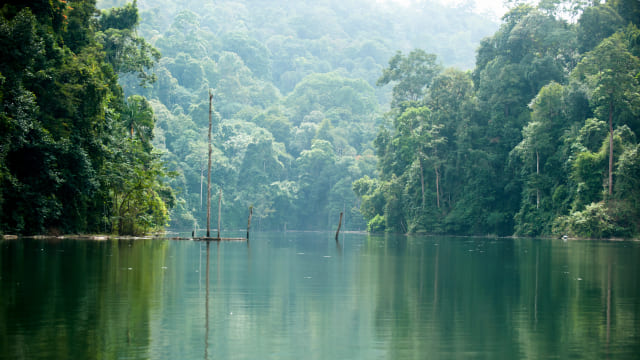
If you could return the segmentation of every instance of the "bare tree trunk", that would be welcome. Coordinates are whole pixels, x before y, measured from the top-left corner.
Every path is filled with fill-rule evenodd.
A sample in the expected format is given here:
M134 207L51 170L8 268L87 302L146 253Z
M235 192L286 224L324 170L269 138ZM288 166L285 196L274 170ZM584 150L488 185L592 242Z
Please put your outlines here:
M211 205L210 207L211 193L211 177L212 147L211 143L212 131L212 98L213 96L211 90L209 90L209 118L208 141L208 168L207 191L207 224L206 237L210 237L210 213Z
M424 208L425 204L425 190L424 173L422 161L422 159L419 160L420 166L420 176L421 182L422 200L422 208Z
M612 190L613 180L612 176L613 166L613 136L612 117L613 107L613 103L611 100L609 108L609 130L610 134L609 141L609 176L608 193L610 197L612 194Z
M539 175L539 153L536 149L536 174ZM539 208L540 198L539 190L540 189L536 188L536 206L537 210Z
M439 186L440 174L438 166L436 165L434 168L436 176L436 191L437 203L437 207L440 208L440 193Z
M438 151L437 146L434 146L434 168L436 176L436 192L437 208L440 209L440 188L439 190L440 175L439 166L437 162L438 154L437 149Z
M247 233L246 237L247 241L249 240L249 236L251 223L253 208L253 206L250 206L249 209L248 223L247 228ZM286 230L286 222L285 224L285 232Z

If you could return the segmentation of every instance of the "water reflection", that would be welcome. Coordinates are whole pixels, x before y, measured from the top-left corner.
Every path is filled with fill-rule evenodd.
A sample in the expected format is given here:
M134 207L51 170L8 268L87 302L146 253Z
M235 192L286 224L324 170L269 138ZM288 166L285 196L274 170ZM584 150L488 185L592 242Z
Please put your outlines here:
M545 240L518 240L342 235L337 243L331 234L256 234L252 235L251 247L241 243L203 244L199 242L150 240L89 242L77 241L0 241L0 359L65 358L238 358L322 359L331 358L551 358L591 358L632 359L640 352L640 287L638 280L640 243L560 242Z
M153 300L160 287L156 286L163 275L162 269L165 259L167 243L160 242L132 243L128 241L84 242L25 240L1 244L0 335L2 339L0 357L10 359L59 358L95 358L102 354L109 354L118 358L147 358L150 342L149 313L156 305Z
M204 351L205 349L204 356L205 360L209 359L208 358L208 350L209 328L209 269L210 247L210 243L208 240L206 243L206 289L205 312L205 346Z

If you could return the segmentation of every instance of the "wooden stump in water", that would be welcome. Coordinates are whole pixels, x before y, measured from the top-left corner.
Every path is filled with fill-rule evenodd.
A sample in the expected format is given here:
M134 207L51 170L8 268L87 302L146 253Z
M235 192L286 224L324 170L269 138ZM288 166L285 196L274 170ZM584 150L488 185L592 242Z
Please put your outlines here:
M343 212L341 212L340 215L339 222L335 237L335 240L338 241L338 238L341 226L343 216Z
M249 240L249 234L251 223L252 214L253 206L250 206L249 211L248 223L247 230L246 239Z

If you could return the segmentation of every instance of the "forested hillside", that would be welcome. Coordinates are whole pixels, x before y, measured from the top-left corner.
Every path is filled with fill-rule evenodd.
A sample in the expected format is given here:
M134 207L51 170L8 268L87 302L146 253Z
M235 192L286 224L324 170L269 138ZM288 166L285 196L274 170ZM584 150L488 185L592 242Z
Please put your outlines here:
M152 109L144 98L137 96L125 98L118 82L118 73L135 73L144 81L152 80L150 74L145 72L157 59L158 53L134 33L138 19L137 10L132 6L112 12L98 12L94 1L4 1L0 9L0 233L21 234L50 234L100 232L127 234L139 234L163 228L168 223L168 210L175 201L173 191L165 182L167 175L159 153L152 148L154 124Z
M424 47L440 54L439 63L467 68L473 67L474 51L481 39L495 31L497 25L469 10L448 8L427 2L420 9L399 7L364 0L346 1L254 1L241 0L172 2L138 0L141 18L138 34L159 50L162 56L154 71L157 81L142 88L136 74L122 75L121 82L127 95L145 95L154 111L156 121L154 145L164 152L163 161L179 175L171 182L179 197L170 222L175 229L205 228L206 214L207 145L209 90L213 93L213 138L212 203L216 204L219 190L223 193L223 228L245 228L249 206L253 206L254 227L264 230L278 229L323 230L335 228L340 212L345 212L346 229L365 230L366 224L359 210L359 201L352 189L352 182L364 176L377 177L376 160L373 141L391 99L391 87L377 87L376 83L388 61L398 50L409 51L416 47ZM124 1L101 1L100 7L124 6Z
M169 221L174 230L206 227L206 189L210 92L213 109L213 155L212 194L223 193L223 227L244 228L249 207L253 207L255 227L262 230L324 230L334 228L340 212L345 212L347 230L474 235L570 235L584 237L632 237L640 233L640 160L637 135L640 130L640 4L636 1L541 0L537 6L514 0L499 26L463 7L451 8L421 0L405 8L386 1L335 1L190 0L185 2L104 0L96 1L37 1L26 4L12 0L0 7L0 233L104 232L138 234L162 228Z
M495 34L483 40L477 52L476 66L472 73L440 68L432 56L418 50L394 57L382 74L379 84L394 84L392 108L374 142L379 161L380 178L363 177L354 183L354 189L362 201L362 210L372 231L418 232L464 234L570 235L584 237L636 237L640 228L640 159L637 135L640 130L640 29L640 2L616 0L593 6L577 1L542 1L537 8L516 2Z

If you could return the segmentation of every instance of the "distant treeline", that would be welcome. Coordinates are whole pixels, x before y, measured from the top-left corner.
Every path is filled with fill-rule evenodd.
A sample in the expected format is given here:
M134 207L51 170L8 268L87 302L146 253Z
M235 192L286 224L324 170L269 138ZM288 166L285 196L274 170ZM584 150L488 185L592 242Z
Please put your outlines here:
M369 0L313 0L285 1L231 0L149 1L137 0L141 18L138 33L163 54L154 71L158 81L143 88L134 74L120 76L126 94L145 95L154 110L156 119L154 146L164 152L163 159L171 170L179 175L169 182L177 193L176 205L171 212L171 228L187 230L206 227L208 96L209 89L213 89L213 143L212 194L222 193L222 227L226 229L245 228L249 207L253 206L253 228L260 230L336 230L340 212L345 212L343 230L366 230L366 224L359 210L359 201L352 189L352 182L364 176L376 177L376 160L373 142L391 98L391 86L379 88L375 85L389 59L398 49L409 50L421 46L433 49L448 63L472 68L474 51L482 38L494 32L498 25L465 9L451 9L433 3L419 9L388 6ZM122 6L123 0L100 2L103 7Z
M535 7L513 0L499 27L466 8L451 9L426 1L405 9L367 0L327 0L283 2L254 0L188 1L101 1L97 11L95 1L9 1L0 7L0 233L111 232L141 234L170 225L177 229L204 228L206 208L208 93L213 90L213 153L212 194L223 193L223 228L244 228L249 206L253 206L255 229L335 229L340 212L345 212L344 230L475 235L569 235L585 237L632 237L640 233L640 160L636 135L640 130L640 4L636 1L542 1ZM470 62L476 49L475 68Z

